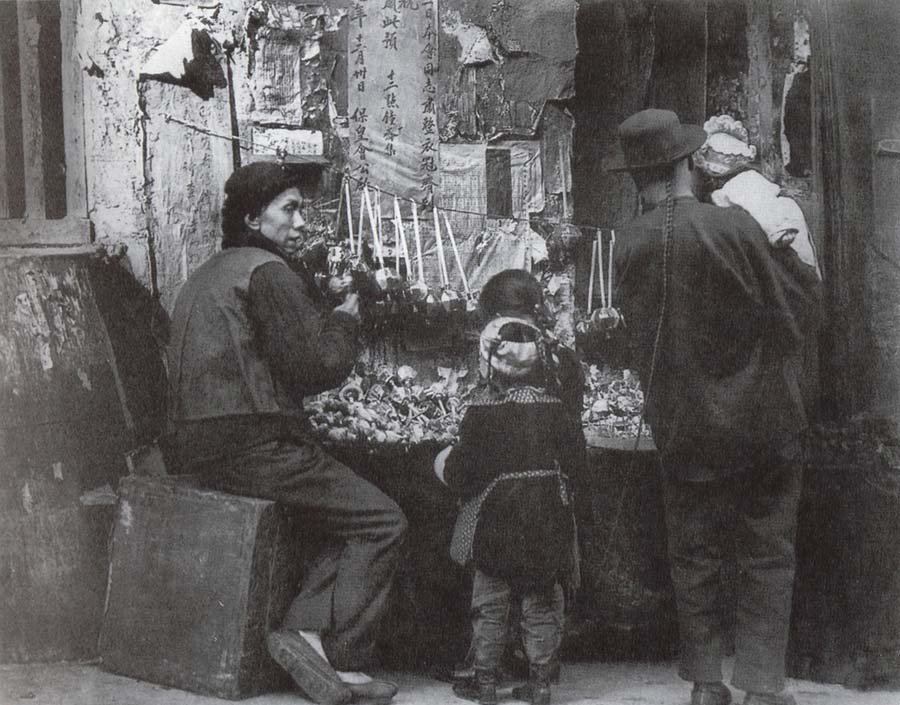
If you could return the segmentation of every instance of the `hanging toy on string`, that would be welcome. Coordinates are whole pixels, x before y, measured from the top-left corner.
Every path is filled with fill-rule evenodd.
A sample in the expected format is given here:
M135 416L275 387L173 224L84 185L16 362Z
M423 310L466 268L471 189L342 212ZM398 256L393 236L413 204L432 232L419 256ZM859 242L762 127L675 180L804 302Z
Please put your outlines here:
M624 320L618 310L612 305L613 289L613 263L615 239L615 231L611 230L606 263L603 257L603 242L599 229L592 247L589 288L588 293L587 313L589 317L589 327L595 331L607 332L625 324ZM601 307L592 313L595 273L599 275L598 281L600 289Z
M418 203L412 200L412 214L417 267L417 280L409 286L410 296L414 303L425 303L429 292L427 284L425 280L422 250L421 230L418 215ZM399 203L396 208L399 210Z
M469 314L476 314L479 310L477 296L471 291L466 273L463 266L458 247L447 212L443 210L443 217L454 258L461 280L463 287L463 297L460 301L462 310Z
M418 214L418 203L413 200L411 206L414 239L416 251L416 280L409 285L408 289L413 311L416 318L424 323L428 323L429 313L428 305L429 291L424 272L421 229Z
M457 292L451 288L440 224L439 210L436 206L433 210L436 246L436 250L441 282L439 297L441 305L444 310L448 314L464 306Z
M435 244L437 256L439 284L437 287L428 287L428 293L425 300L426 304L426 316L429 321L433 321L438 320L444 317L445 311L441 300L444 284L444 273L441 264L441 247L439 241L439 233L436 227L435 234ZM434 223L438 224L436 214Z
M411 281L413 275L408 242L404 225L398 197L394 196L393 208L394 212L393 223L395 234L396 249L395 254L396 268L401 280L401 286L396 293L396 298L400 305L402 314L412 313L414 302Z
M394 278L392 274L385 264L383 248L383 244L381 238L380 225L381 217L376 218L368 186L364 184L363 189L363 197L364 203L371 227L373 247L375 259L375 282L382 291L388 291Z

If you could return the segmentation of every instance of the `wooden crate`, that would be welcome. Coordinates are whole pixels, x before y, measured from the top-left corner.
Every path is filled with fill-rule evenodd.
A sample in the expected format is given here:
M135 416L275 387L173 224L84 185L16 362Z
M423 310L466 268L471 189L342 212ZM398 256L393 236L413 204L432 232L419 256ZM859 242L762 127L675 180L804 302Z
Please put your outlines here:
M114 531L106 611L101 631L100 648L103 667L116 673L200 693L235 699L277 689L290 683L268 654L264 640L269 629L278 626L297 590L303 560L295 521L279 506L270 502L199 489L188 479L130 477L123 479Z

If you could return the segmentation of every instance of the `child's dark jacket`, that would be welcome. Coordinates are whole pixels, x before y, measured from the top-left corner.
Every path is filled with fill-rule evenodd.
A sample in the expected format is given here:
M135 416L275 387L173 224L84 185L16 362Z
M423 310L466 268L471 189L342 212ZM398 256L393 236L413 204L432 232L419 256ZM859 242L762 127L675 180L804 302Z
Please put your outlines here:
M459 440L445 462L444 480L464 501L476 496L498 477L513 473L559 469L568 480L561 482L557 476L503 480L496 483L481 507L473 545L474 565L485 574L505 579L513 586L523 589L539 589L558 580L567 567L573 535L573 510L571 488L584 462L585 442L579 419L567 411L560 400L532 387L516 387L505 393L484 389L470 403L460 427Z

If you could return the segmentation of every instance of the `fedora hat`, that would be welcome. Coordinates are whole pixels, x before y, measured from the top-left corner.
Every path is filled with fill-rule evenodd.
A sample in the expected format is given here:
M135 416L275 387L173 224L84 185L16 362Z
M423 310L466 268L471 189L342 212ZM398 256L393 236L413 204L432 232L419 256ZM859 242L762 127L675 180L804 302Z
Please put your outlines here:
M621 123L618 130L622 153L612 160L606 171L633 171L672 163L694 152L702 146L706 140L707 135L702 127L690 124L682 124L676 114L670 110L646 109L631 116Z

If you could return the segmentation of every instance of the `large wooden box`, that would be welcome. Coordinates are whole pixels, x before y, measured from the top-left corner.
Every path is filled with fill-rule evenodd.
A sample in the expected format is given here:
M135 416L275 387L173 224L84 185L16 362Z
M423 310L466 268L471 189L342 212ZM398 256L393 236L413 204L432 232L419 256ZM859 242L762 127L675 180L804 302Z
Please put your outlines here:
M113 538L107 603L99 647L104 668L113 672L182 689L234 699L277 689L287 684L286 676L268 656L265 641L268 629L278 626L298 588L303 552L298 543L297 523L279 506L271 502L203 490L184 480L130 477L122 481Z

